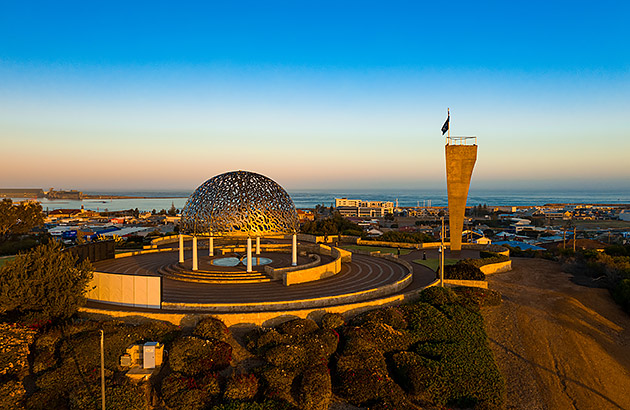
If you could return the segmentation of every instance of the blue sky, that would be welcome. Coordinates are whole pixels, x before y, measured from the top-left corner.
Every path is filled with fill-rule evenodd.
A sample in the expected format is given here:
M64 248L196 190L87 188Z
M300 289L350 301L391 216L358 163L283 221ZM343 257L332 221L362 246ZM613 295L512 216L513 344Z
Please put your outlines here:
M479 156L473 177L473 187L519 188L524 187L629 189L630 109L630 31L627 27L630 5L624 1L580 2L434 2L429 5L406 2L230 2L222 5L165 2L0 2L0 140L4 152L14 152L0 163L0 187L54 187L87 189L192 188L215 174L241 168L266 174L288 188L435 188L444 186L444 140L439 131L450 106L453 135L478 135Z

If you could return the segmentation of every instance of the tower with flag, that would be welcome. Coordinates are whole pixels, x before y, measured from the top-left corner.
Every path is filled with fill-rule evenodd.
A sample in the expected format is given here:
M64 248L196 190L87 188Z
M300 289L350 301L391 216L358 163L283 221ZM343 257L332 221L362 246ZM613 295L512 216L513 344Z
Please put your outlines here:
M476 137L462 137L450 136L450 109L447 110L447 118L441 130L443 135L448 132L445 148L447 182L448 204L449 213L450 245L451 252L457 252L461 251L461 246L463 226L466 205L470 182L477 156L477 141Z

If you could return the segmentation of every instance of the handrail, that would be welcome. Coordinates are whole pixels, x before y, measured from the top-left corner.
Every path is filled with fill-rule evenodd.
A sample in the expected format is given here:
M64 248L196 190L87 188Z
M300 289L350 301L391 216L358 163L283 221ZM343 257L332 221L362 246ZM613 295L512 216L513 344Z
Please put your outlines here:
M475 136L450 136L446 137L446 145L467 145L468 140L474 140L472 145L477 145L477 137Z

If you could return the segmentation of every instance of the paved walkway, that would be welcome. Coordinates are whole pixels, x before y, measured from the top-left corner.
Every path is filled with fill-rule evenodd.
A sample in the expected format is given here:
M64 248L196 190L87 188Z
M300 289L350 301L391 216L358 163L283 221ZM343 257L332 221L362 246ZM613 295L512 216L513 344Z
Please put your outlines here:
M166 278L162 280L162 298L165 303L249 303L297 300L341 295L373 289L397 282L405 277L407 269L397 263L380 258L353 254L352 263L343 263L341 272L335 276L312 282L294 285L287 287L278 282L243 284L204 284L178 281ZM178 252L162 252L102 261L94 264L96 270L113 273L159 276L158 268L177 262ZM435 273L423 266L413 263L413 282L402 291L406 292L425 287L435 279ZM415 255L415 259L422 258L420 254ZM406 259L414 255L406 255ZM306 257L303 262L309 262Z

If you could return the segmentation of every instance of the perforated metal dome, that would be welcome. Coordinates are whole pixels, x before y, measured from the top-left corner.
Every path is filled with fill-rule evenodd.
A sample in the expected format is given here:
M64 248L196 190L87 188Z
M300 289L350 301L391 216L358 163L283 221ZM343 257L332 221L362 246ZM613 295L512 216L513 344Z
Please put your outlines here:
M181 229L183 233L198 235L229 236L251 236L275 234L293 233L297 231L298 225L297 213L293 201L284 189L274 181L267 177L256 173L244 171L233 171L216 176L208 180L197 188L189 198L181 214Z

